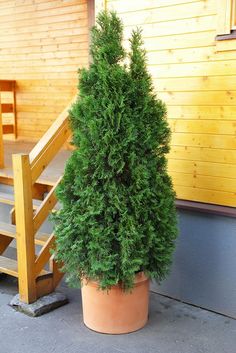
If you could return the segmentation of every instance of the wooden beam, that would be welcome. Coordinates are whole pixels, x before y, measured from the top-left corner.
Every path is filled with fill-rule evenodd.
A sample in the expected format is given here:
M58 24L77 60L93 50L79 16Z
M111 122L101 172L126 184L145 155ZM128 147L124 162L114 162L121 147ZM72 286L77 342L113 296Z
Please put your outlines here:
M55 240L54 234L52 234L49 238L45 244L42 248L35 262L35 277L37 277L43 269L44 267L47 263L52 255L51 255L50 251L52 248L54 244Z
M71 133L68 119L69 115L68 111L75 100L75 97L71 102L66 108L59 116L32 150L29 155L32 172L32 184L34 183L51 161L69 137Z
M14 109L13 104L11 103L2 103L1 105L2 113L13 113Z
M13 124L14 131L13 131L15 139L17 138L17 124L16 109L16 83L17 82L13 81L13 108L14 122L14 126Z
M60 270L62 267L62 263L61 265L56 262L53 255L50 260L50 270L53 274L53 285L54 291L62 279L64 275L64 273Z
M0 92L10 92L14 90L15 81L9 80L0 80Z
M34 270L35 260L34 228L33 227L33 213L32 190L31 172L29 160L29 156L25 154L17 154L13 156L14 185L15 199L16 221L17 256L18 262L18 278L20 300L27 303L31 303L35 301L37 297L36 288L36 283Z
M11 237L6 236L1 234L0 237L0 256L3 253L10 244L12 242L13 238Z
M217 5L217 35L221 35L230 34L231 30L231 26L232 24L231 20L232 8L232 0L218 0Z
M3 134L14 134L14 125L3 125Z
M39 298L46 295L50 294L54 290L53 285L53 275L50 273L49 275L41 276L36 279L36 288L37 298Z
M0 272L2 272L14 277L18 277L17 261L14 260L3 256L0 256Z
M10 212L10 220L12 225L15 225L16 223L15 211L15 207L13 207Z
M49 214L52 209L53 209L57 202L57 199L55 194L55 190L59 184L61 180L61 178L59 178L59 179L52 189L50 191L46 197L41 204L36 213L33 219L34 228L34 232L36 233L44 221L45 221Z

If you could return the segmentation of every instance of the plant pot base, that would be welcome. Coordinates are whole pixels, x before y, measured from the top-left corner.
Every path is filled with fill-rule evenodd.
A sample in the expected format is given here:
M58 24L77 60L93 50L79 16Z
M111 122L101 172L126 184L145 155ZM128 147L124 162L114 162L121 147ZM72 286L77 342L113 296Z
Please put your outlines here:
M134 332L144 327L147 322L148 318L149 288L149 279L142 273L137 274L134 287L131 292L123 292L120 286L114 286L108 291L103 291L98 289L99 287L98 283L89 281L83 280L82 293L83 317L85 326L92 330L100 333L113 334L122 334Z

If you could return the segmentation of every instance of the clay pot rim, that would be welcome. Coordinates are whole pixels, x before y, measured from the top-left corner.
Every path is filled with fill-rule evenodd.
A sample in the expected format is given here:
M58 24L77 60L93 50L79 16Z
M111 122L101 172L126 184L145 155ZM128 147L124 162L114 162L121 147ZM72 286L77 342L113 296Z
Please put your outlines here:
M135 277L134 283L134 287L136 287L140 285L142 285L143 282L149 281L149 279L145 274L143 271L142 272L138 272ZM99 283L98 281L90 280L85 277L82 277L81 280L82 285L87 285L99 288ZM122 289L122 286L119 284L115 285L110 287L112 288L106 289L103 291L108 291L112 289L113 290L118 290ZM132 291L132 287L131 289L130 291ZM129 290L127 291L129 292Z

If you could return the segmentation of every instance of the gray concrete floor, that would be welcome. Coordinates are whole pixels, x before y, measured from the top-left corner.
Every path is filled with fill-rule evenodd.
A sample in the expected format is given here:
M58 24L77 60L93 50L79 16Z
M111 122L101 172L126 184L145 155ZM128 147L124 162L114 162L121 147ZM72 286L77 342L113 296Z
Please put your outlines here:
M13 295L17 292L16 284L8 277L0 280L0 353L117 353L121 352L130 353L228 353L236 353L236 320L219 315L152 293L150 297L150 316L148 324L144 329L134 333L120 336L103 335L91 331L83 325L80 293L79 289L68 289L64 283L59 290L66 293L70 300L69 304L39 318L31 318L13 310L8 304Z

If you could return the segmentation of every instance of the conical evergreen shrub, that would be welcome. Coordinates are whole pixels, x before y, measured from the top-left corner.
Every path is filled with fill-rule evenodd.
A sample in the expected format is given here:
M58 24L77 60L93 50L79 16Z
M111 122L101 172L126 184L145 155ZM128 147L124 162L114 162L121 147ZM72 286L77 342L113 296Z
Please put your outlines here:
M70 113L75 149L67 164L63 180L58 189L57 195L63 207L54 217L57 251L57 260L64 262L64 271L68 274L70 282L75 284L82 276L99 281L101 289L106 289L120 282L125 290L132 288L135 274L143 270L150 278L163 279L169 269L176 236L176 226L175 195L170 178L167 173L165 155L169 150L170 131L167 123L165 106L154 94L151 78L147 71L145 52L143 48L140 30L133 31L130 42L131 50L128 55L122 46L123 32L122 23L115 13L103 12L98 17L97 24L92 30L92 40L91 49L92 63L88 69L82 69L79 73L79 96ZM129 64L123 64L127 56Z

